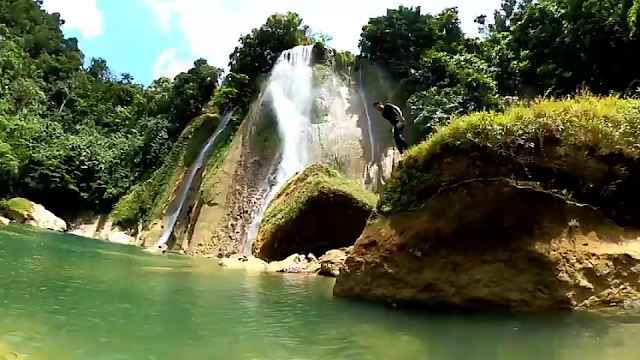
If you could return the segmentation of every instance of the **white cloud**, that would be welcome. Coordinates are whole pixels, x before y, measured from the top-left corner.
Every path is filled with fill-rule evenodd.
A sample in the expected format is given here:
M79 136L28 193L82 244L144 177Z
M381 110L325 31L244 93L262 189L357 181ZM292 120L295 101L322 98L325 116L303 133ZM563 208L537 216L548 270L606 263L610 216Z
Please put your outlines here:
M83 37L88 39L102 35L103 29L103 16L98 8L95 0L46 0L43 4L43 8L50 13L58 12L65 21L64 28L74 28L80 30Z
M297 12L314 31L321 31L333 37L331 45L337 49L358 52L358 42L362 27L372 17L384 15L387 8L396 8L400 5L411 6L422 5L423 11L435 13L447 7L458 6L463 29L467 33L474 36L477 32L477 24L473 23L473 18L482 13L489 15L500 5L500 0L434 0L426 3L420 0L401 1L397 0L328 0L309 2L297 0L272 0L266 1L244 0L140 0L150 6L156 14L161 27L166 31L182 30L193 58L202 57L215 66L226 68L228 63L228 57L238 43L239 37L250 32L254 28L258 27L273 13L290 11Z
M193 66L193 62L189 61L182 61L176 59L176 49L167 49L161 53L157 59L152 71L153 71L153 78L156 79L161 77L166 76L170 78L174 78L178 73L189 70Z

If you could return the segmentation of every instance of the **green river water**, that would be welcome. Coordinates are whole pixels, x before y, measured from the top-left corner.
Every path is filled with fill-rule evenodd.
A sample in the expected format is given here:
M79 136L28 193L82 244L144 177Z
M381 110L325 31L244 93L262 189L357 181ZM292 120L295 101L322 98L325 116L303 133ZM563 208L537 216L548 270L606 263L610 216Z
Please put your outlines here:
M593 315L541 316L477 316L418 314L332 297L333 279L289 274L258 275L219 267L213 259L193 259L176 255L158 256L143 253L140 248L107 243L63 234L42 232L23 226L11 225L0 229L0 358L92 360L143 359L303 360L418 359L430 360L569 359L640 359L640 318L605 318Z

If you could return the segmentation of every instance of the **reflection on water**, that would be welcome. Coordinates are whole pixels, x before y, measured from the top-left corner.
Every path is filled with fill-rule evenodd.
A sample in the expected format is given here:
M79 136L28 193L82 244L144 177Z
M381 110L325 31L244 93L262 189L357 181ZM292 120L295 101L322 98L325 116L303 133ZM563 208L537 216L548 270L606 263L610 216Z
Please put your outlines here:
M332 279L290 274L282 275L253 274L238 270L219 268L215 260L186 258L178 255L156 256L144 253L138 248L85 239L63 234L38 232L29 228L11 225L0 230L0 358L55 359L226 359L232 360L345 359L424 360L581 359L636 359L640 351L640 320L633 318L618 318L587 315L545 316L465 316L416 314L332 297Z

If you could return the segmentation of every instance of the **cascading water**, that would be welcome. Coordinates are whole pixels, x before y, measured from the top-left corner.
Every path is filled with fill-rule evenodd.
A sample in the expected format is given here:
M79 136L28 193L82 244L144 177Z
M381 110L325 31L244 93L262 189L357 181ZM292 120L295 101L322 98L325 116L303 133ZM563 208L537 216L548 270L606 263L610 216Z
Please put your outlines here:
M166 244L172 234L178 218L186 200L192 182L198 170L203 167L208 156L215 142L218 137L226 127L229 122L232 115L233 111L228 111L220 120L215 132L211 135L201 150L189 171L188 176L180 194L178 205L174 211L170 216L167 226L159 239L154 246L154 248L159 248Z
M369 114L368 105L365 95L363 85L362 74L363 70L360 66L359 73L359 92L363 108L364 106L365 113L367 120L367 126L369 139L370 153L371 156L370 161L374 161L375 157L375 145L372 128L372 124L371 119Z
M296 173L312 163L312 142L313 130L311 120L311 108L313 99L313 71L311 64L313 46L308 46L298 46L283 52L274 66L267 84L266 93L266 99L271 105L277 118L278 128L282 146L281 159L276 172L274 185L270 188L254 216L252 221L246 232L245 244L243 250L245 254L250 254L252 242L257 234L266 209L284 183Z

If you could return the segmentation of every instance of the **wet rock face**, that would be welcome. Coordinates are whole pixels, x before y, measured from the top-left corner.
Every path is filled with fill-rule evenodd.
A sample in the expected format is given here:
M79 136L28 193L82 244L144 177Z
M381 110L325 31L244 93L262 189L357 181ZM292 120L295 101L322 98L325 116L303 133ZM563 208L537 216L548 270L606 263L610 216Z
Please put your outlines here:
M213 201L203 204L197 218L193 219L191 225L193 232L189 240L189 253L196 254L213 254L222 258L242 251L245 243L245 230L251 222L253 217L253 210L257 208L264 192L262 182L268 175L272 161L269 156L262 153L255 155L251 148L251 128L249 122L245 122L239 131L230 149L228 157L223 163L217 175L217 185L211 190Z
M334 291L335 296L362 298L382 302L440 309L532 311L592 309L628 304L640 298L640 245L637 234L618 227L592 207L566 201L558 196L528 187L517 186L508 180L498 181L474 181L451 188L430 199L423 208L379 217L367 227L357 242L335 284Z

